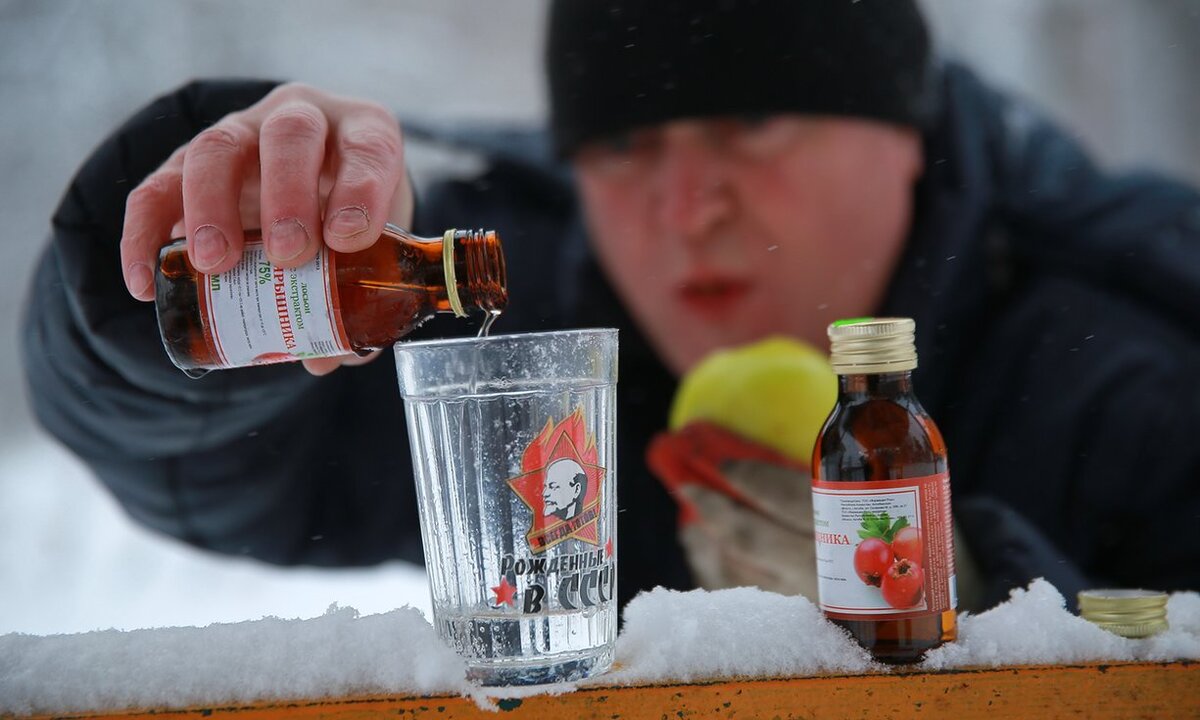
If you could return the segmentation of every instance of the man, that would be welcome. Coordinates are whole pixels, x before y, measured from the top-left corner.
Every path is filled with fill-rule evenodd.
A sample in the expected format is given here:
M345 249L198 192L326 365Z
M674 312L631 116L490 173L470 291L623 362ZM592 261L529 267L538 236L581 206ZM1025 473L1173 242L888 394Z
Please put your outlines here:
M503 230L513 302L502 321L505 331L605 325L621 328L619 488L621 542L620 597L657 585L692 585L675 535L675 503L645 468L645 445L662 427L677 378L710 351L781 333L824 347L824 326L838 317L877 314L912 316L918 321L918 392L949 442L957 518L986 583L982 604L1041 574L1068 593L1085 584L1180 588L1200 586L1200 542L1191 531L1200 515L1200 452L1189 434L1200 419L1200 199L1190 188L1152 177L1104 178L1069 138L1019 103L991 91L964 68L932 62L925 27L913 4L903 0L788 2L560 0L552 5L547 51L554 147L575 169L579 204L558 167L529 150L529 138L485 134L451 138L489 160L480 178L438 184L416 201L404 169L400 128L384 108L295 85L204 83L191 85L141 111L85 164L55 217L54 234L33 286L25 331L25 356L35 409L44 424L90 463L135 519L201 547L283 563L358 564L421 556L402 414L390 363L321 358L293 367L251 368L186 379L165 360L150 304L156 250L172 236L187 235L192 261L205 272L227 271L241 254L243 228L263 227L268 255L281 266L300 265L325 245L346 252L369 246L386 220L432 235L447 227L492 226ZM455 325L434 321L420 336L463 332Z
M542 495L544 517L553 517L560 521L570 520L581 512L586 490L587 476L578 463L569 459L560 459L550 464L546 472L546 478Z

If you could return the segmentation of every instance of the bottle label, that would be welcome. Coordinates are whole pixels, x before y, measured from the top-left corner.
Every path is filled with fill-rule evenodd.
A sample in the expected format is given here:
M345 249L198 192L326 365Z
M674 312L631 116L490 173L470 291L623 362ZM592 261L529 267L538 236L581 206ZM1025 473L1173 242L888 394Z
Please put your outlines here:
M831 618L861 620L865 616L882 619L900 619L947 611L957 606L948 472L931 476L893 481L837 482L814 480L812 486L820 608Z
M288 270L274 265L267 259L262 242L248 242L239 265L224 273L202 276L203 286L199 296L201 312L221 363L231 367L279 362L350 353L350 346L340 322L331 255L326 247L310 263Z

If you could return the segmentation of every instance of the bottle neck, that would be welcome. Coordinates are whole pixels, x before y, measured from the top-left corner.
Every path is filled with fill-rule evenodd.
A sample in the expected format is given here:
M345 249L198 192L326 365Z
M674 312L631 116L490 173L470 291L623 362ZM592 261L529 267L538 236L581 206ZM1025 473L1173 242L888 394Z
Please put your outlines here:
M850 374L839 375L839 399L860 400L875 398L893 398L913 395L912 370L894 372Z
M448 295L456 295L457 305L452 298L449 309L455 312L478 309L491 314L499 314L507 305L507 282L504 255L499 237L494 231L476 230L455 230L446 232L443 238L443 251L447 250L445 243L450 242L444 268Z

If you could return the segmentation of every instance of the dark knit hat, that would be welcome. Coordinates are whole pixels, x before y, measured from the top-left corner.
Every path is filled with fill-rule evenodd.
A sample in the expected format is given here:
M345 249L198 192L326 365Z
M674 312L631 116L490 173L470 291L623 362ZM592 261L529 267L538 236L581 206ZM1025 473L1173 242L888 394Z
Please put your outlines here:
M927 28L913 0L552 0L545 57L549 82L552 127L558 152L569 156L581 143L676 118L791 112L856 116L920 128L931 116L930 46Z

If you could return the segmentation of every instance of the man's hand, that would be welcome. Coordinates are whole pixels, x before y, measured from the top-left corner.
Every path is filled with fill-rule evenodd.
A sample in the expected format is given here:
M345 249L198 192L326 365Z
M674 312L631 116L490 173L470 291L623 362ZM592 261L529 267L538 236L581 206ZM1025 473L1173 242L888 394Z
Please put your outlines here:
M647 462L680 506L680 540L696 581L702 588L713 589L749 585L784 594L800 594L817 601L816 571L809 469L773 450L711 423L696 420L673 432L664 432L652 440L647 452Z
M405 227L411 224L414 199L404 166L402 134L392 113L375 103L339 97L302 85L288 83L245 110L227 115L181 148L131 192L127 200L121 246L121 260L126 286L133 297L146 302L154 298L154 272L159 250L174 237L186 236L192 265L208 275L230 270L242 257L245 228L262 227L267 257L279 266L293 268L314 258L323 244L339 252L355 252L373 245L387 221ZM327 374L342 364L362 364L377 354L364 358L354 356L305 360L303 365L314 374Z

